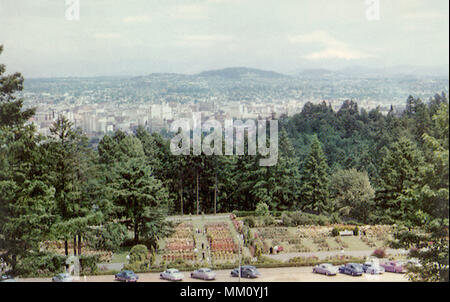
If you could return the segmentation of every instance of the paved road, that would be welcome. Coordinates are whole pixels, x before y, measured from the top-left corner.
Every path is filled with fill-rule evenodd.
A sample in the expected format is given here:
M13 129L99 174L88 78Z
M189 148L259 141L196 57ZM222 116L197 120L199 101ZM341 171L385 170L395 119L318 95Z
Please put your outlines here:
M336 276L327 276L315 274L312 273L312 267L290 267L286 268L264 268L258 269L261 273L261 277L257 279L242 279L242 281L249 282L407 282L405 274L386 273L379 275L369 275L365 274L359 277L354 277L346 275L340 274ZM106 275L102 276L95 276L81 277L79 282L114 282L114 275ZM239 279L230 276L230 270L219 270L221 271L216 271L217 275L216 281L227 282L235 282ZM138 274L141 282L171 282L159 279L159 273L147 273L143 274ZM19 280L17 281L30 282L50 282L52 278L28 278ZM205 282L205 281L193 279L190 278L190 272L184 272L185 278L184 282Z
M229 218L230 214L226 214L220 213L222 214L215 214L217 215L212 214L198 215L185 215L181 216L181 215L167 217L166 219L169 221L185 221L198 220L202 220L203 218L206 220L223 220Z

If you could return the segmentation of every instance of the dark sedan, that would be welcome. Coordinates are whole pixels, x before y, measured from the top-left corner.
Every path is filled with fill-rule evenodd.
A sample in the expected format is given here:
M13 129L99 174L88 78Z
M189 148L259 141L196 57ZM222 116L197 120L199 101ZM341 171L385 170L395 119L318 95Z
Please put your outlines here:
M128 270L125 270L115 275L115 279L116 281L133 282L138 282L136 281L140 278L132 271Z
M348 263L340 267L339 268L339 273L341 273L353 276L361 276L363 273L363 268L361 264L355 263Z

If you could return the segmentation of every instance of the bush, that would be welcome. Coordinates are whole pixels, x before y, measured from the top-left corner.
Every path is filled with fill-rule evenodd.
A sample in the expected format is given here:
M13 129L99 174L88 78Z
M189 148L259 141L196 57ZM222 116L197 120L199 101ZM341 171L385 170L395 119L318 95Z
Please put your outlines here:
M256 215L255 211L242 211L234 210L233 212L232 210L232 215L236 216L237 217L244 218L242 217L254 216ZM285 211L279 211L275 210L273 211L269 211L270 215L274 216L275 217L281 217L284 212Z
M231 213L233 214L237 217L246 217L255 215L255 212L253 211L241 211L235 210Z
M134 262L136 263L125 264L123 268L126 270L130 270L134 272L145 272L149 267L147 263L148 262Z
M145 261L149 259L147 246L143 245L135 245L130 251L130 258L129 262L132 263L140 262Z
M17 263L15 274L22 276L38 276L36 277L52 276L66 271L66 266L71 264L67 261L68 257L56 254L45 254L39 254L23 258ZM78 272L81 274L91 274L97 272L97 264L99 261L99 255L82 255L78 257L80 267Z
M339 236L339 232L340 232L338 228L334 227L332 230L331 235L334 237Z
M248 227L252 228L256 227L256 220L253 216L249 216L244 218L244 225L248 226Z
M379 248L375 250L372 254L372 256L374 256L378 258L384 258L386 257L386 253L385 249Z
M359 229L356 225L355 227L351 226L336 226L332 229L331 234L331 235L335 237L340 235L340 232L345 231L352 231L354 236L358 236L359 234Z
M98 260L100 260L98 255L81 255L80 257L79 255L80 267L80 273L88 274L96 272L98 268L97 263L101 262Z
M58 273L64 272L66 263L66 257L61 255L53 254L39 254L30 256L20 259L16 266L14 273L21 276L31 276L29 275L38 276L45 276Z
M255 213L256 216L268 216L270 215L269 206L265 203L263 202L259 202L256 206Z
M258 242L255 244L254 253L254 257L258 257L257 258L261 257L263 248L260 242Z
M271 226L275 224L275 222L276 222L274 217L270 216L267 216L263 217L263 225L266 226Z
M130 251L130 255L129 264L125 265L124 268L125 269L131 270L137 272L142 272L148 269L150 265L149 257L149 253L147 248L145 245L139 244L141 245L135 245Z

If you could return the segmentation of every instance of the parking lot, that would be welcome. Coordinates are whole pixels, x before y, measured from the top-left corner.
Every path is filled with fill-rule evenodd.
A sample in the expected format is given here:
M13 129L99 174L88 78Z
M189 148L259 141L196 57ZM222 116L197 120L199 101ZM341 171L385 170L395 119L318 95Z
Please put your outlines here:
M286 268L264 268L258 269L262 275L256 279L246 279L242 278L241 281L246 282L407 282L408 280L404 274L392 273L387 272L380 275L373 275L363 274L362 276L356 277L340 274L333 276L327 276L312 273L312 267L290 267ZM101 276L94 276L80 277L79 282L114 282L114 275L105 275ZM215 282L238 282L238 278L234 278L230 276L230 270L220 270L216 272L217 276ZM144 273L139 275L139 282L171 282L159 279L159 273ZM30 282L50 282L52 278L24 278L17 281ZM204 281L190 278L190 272L183 272L185 278L182 282L213 282L215 281Z

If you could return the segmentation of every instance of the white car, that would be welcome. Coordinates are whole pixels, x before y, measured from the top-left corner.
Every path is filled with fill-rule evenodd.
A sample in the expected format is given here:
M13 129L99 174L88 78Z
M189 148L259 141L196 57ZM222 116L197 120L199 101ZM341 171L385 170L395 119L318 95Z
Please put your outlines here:
M191 278L195 278L205 280L214 280L216 277L216 273L214 273L211 269L207 268L201 268L191 273Z
M376 262L371 262L371 261L369 262L365 262L363 265L363 267L364 273L371 274L383 274L385 271L385 269Z
M317 265L313 268L313 273L323 274L328 276L332 276L337 275L339 268L328 263L325 263Z
M167 270L161 273L160 274L160 278L163 279L173 281L179 281L183 280L184 276L178 269L167 269Z

